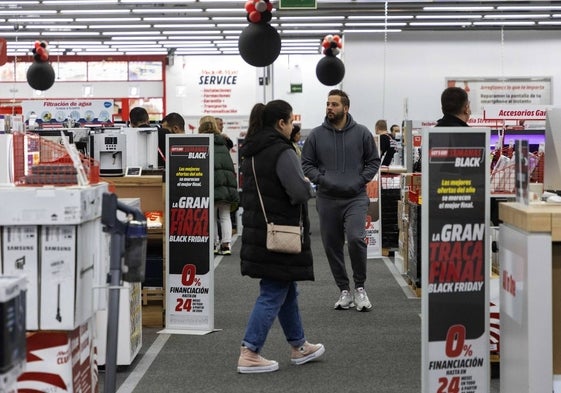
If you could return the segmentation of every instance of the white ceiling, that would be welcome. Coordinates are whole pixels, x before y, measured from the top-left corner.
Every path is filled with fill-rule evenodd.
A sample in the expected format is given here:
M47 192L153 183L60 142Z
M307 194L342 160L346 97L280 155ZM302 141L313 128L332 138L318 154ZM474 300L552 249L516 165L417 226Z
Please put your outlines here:
M238 54L238 36L248 23L244 7L245 1L214 0L0 0L0 36L8 39L8 55L29 54L36 40L48 41L50 54L104 55L191 54ZM433 1L317 0L317 9L307 10L279 9L279 2L275 0L272 23L282 37L282 53L319 53L322 39L327 33L344 35L358 33L389 35L412 30L561 30L561 1Z

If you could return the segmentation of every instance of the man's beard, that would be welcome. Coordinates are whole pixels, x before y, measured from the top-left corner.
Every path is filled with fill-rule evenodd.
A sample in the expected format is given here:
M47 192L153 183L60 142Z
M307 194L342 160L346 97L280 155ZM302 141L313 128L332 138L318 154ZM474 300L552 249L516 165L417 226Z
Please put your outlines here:
M329 112L327 116L330 123L334 124L337 123L343 119L345 115L344 116L344 112Z

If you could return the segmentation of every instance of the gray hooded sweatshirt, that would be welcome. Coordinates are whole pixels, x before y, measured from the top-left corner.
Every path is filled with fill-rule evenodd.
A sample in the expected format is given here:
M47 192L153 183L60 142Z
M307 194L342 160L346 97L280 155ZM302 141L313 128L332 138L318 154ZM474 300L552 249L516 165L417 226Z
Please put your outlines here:
M347 114L347 122L342 130L336 130L331 124L326 117L322 125L313 129L305 141L302 153L302 167L305 175L317 186L317 196L329 198L351 198L365 192L365 186L376 174L380 165L380 160L373 136L366 127L355 122L350 114Z

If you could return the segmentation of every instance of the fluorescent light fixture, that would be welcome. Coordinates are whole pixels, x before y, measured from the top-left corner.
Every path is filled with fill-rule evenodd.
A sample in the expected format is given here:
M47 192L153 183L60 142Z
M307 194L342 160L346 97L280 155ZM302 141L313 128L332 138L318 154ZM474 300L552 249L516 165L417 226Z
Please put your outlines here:
M286 28L296 27L309 28L309 27L316 28L324 27L329 28L336 27L340 27L344 24L342 23L315 23L312 22L308 23L281 23L281 27Z
M214 31L215 25L213 24L201 24L203 25L184 26L184 30L163 30L162 32L165 34L173 35L184 34L193 34L193 31L202 31L200 30L186 30L186 28L190 27L199 28L203 28L214 29L212 30L206 30L201 33L202 34L214 34L218 33L215 29Z
M73 24L71 25L26 25L25 28L29 30L60 30L71 31L75 29L77 30L82 29L86 29L89 27L86 25L77 25Z
M561 25L561 21L539 21L538 24L541 25Z
M90 30L91 29L150 29L152 25L148 24L130 24L112 25L106 24L108 25L89 25Z
M475 26L528 26L535 25L535 22L531 21L498 21L490 22L492 21L488 22L473 22L474 27Z
M68 32L50 31L48 32L41 32L41 36L63 36L67 37L69 34ZM89 32L85 31L83 32L79 31L81 32L72 32L72 36L98 36L101 34L98 32Z
M344 25L350 27L379 27L383 28L384 26L397 27L406 26L408 22L392 22L385 24L387 23L377 22L348 22Z
M161 34L160 31L148 30L150 31L105 31L101 33L104 35L125 36L147 36L145 37L157 36Z
M384 15L373 15L371 16L348 16L347 19L350 20L395 20L408 19L412 19L415 17L411 15L387 15L387 17Z
M548 18L551 16L548 14L488 14L484 16L484 19L541 19Z
M244 25L237 23L239 24L225 23L220 23L216 24L216 27L220 29L237 28L244 27L248 24L247 23ZM273 26L272 23L271 26Z
M2 5L8 6L27 5L39 4L39 1L37 0L16 1L15 1L5 0L2 3Z
M101 41L50 41L50 45L66 46L67 45L71 46L82 45L102 45Z
M196 47L206 47L213 46L213 45L212 41L190 41L192 42L187 41L183 42L179 41L181 42L176 42L161 44L165 48L175 48Z
M208 17L144 17L142 18L144 21L157 22L178 22L182 21L187 22L208 21L211 19ZM163 25L158 25L161 26L165 26L168 24L161 24ZM184 24L181 26L185 26Z
M497 6L497 10L504 11L548 11L561 10L561 6L552 6L548 5L546 6L533 6L527 5L529 6Z
M151 45L156 41L151 40L149 41L130 41L132 40L126 41L116 41L110 40L112 41L104 41L104 44L108 44L112 46L127 45L134 43L134 44L141 45ZM118 37L116 38L120 39L122 38Z
M188 8L178 9L180 8L164 8L160 9L156 8L157 9L138 8L134 8L130 10L133 13L156 14L166 14L171 13L175 14L188 13L195 13L202 12L202 9Z
M157 50L158 49L149 51L143 50L142 51L134 49L132 50L127 50L123 49L122 51L126 53L126 54L135 55L165 55L168 53L167 49Z
M282 33L285 34L300 34L304 35L313 34L321 34L325 35L328 33L335 34L341 32L341 29L334 29L329 32L327 32L325 29L317 30L308 29L304 30L284 30L283 28Z
M344 29L343 32L344 34L355 33L393 33L400 32L403 30L399 29Z
M493 6L427 6L422 8L425 11L491 11L495 9L495 7Z
M121 40L130 42L131 41L136 41L137 43L140 42L138 41L145 42L141 40L156 40L158 37L135 36L134 36L118 36L114 37L110 37L111 40ZM109 37L104 37L107 38Z
M412 26L417 26L422 27L420 26L429 27L431 26L436 27L457 26L469 26L473 23L471 22L464 22L460 21L456 22L449 21L447 22L410 22L409 25Z
M73 9L69 10L61 9L60 12L62 14L90 14L94 15L99 14L129 14L131 10L127 9Z
M214 21L229 22L233 22L248 23L247 18L241 16L227 17L213 16L210 18ZM274 17L273 17L272 20L279 19Z
M121 0L122 5L123 4L128 3L133 3L137 4L137 3L158 4L163 4L170 3L177 4L188 3L192 3L196 1L194 0Z
M109 18L105 17L103 18L75 18L76 23L77 22L112 22L110 23L117 22L130 22L139 21L142 19L139 17L127 17Z
M149 50L157 48L161 48L162 46L157 44L147 45L128 44L126 45L112 45L109 47L113 48L132 49L140 49Z
M425 14L421 14L416 16L416 19L480 19L483 15L469 14L455 15L451 14L445 15L434 14L430 15Z
M208 13L212 13L214 12L221 13L234 13L247 14L244 8L240 6L240 8L239 9L235 8L207 8L204 10ZM274 11L274 10L275 9L271 10Z
M194 35L190 35L188 36L172 36L168 37L169 40L174 42L181 41L188 41L207 40L218 40L222 38L222 36L220 35L204 35L198 36Z
M53 18L27 18L29 19L21 18L11 18L7 20L10 23L20 23L24 24L33 23L48 23L69 22L67 23L73 22L73 18L59 18L61 19Z
M77 1L73 0L43 0L42 4L45 5L75 5ZM82 5L101 4L118 4L118 0L81 0L78 2Z
M342 20L346 18L343 16L282 16L278 18L281 22L286 21L306 21L310 22L311 20L315 21L326 20Z
M223 37L219 35L208 35L206 36L169 36L169 40L196 40L215 40L220 39Z
M180 31L165 31L162 33L172 35L178 34L185 35L192 35L190 34L196 35L213 34L217 33L216 31L202 30L184 30ZM154 25L155 28L171 28L175 27L179 28L184 25ZM210 26L214 28L214 25Z
M16 15L21 16L23 12L27 15L52 15L57 13L57 11L55 10L29 10L21 11L23 10L19 8L16 8L12 9L7 9L9 10L4 9L0 10L0 15Z
M122 55L125 53L116 51L115 52L107 51L105 52L96 52L95 55L104 55L113 56L118 55ZM93 54L89 52L79 51L74 51L76 52L72 53L73 55L82 56L90 56Z

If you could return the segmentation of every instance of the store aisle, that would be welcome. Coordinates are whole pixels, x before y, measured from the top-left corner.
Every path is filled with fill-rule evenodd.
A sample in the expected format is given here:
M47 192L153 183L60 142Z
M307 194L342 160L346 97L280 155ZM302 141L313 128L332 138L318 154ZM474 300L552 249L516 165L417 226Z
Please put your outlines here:
M118 371L118 393L142 393L204 391L208 393L275 392L416 393L421 392L420 299L408 297L410 292L396 281L390 258L369 259L367 289L374 308L371 313L359 313L354 310L338 311L332 308L339 294L331 276L320 240L315 201L311 201L312 239L315 264L316 282L300 282L300 306L307 337L312 342L322 342L327 350L322 360L299 366L290 365L289 347L284 340L280 326L276 322L270 334L262 355L279 362L280 370L275 373L247 375L237 374L236 367L240 344L248 317L258 291L258 281L239 275L240 241L235 242L231 256L217 258L218 265L215 271L215 328L220 331L203 336L157 334L158 329L144 329L143 348L132 366ZM498 392L498 380L493 380L496 387L491 389L491 393Z

